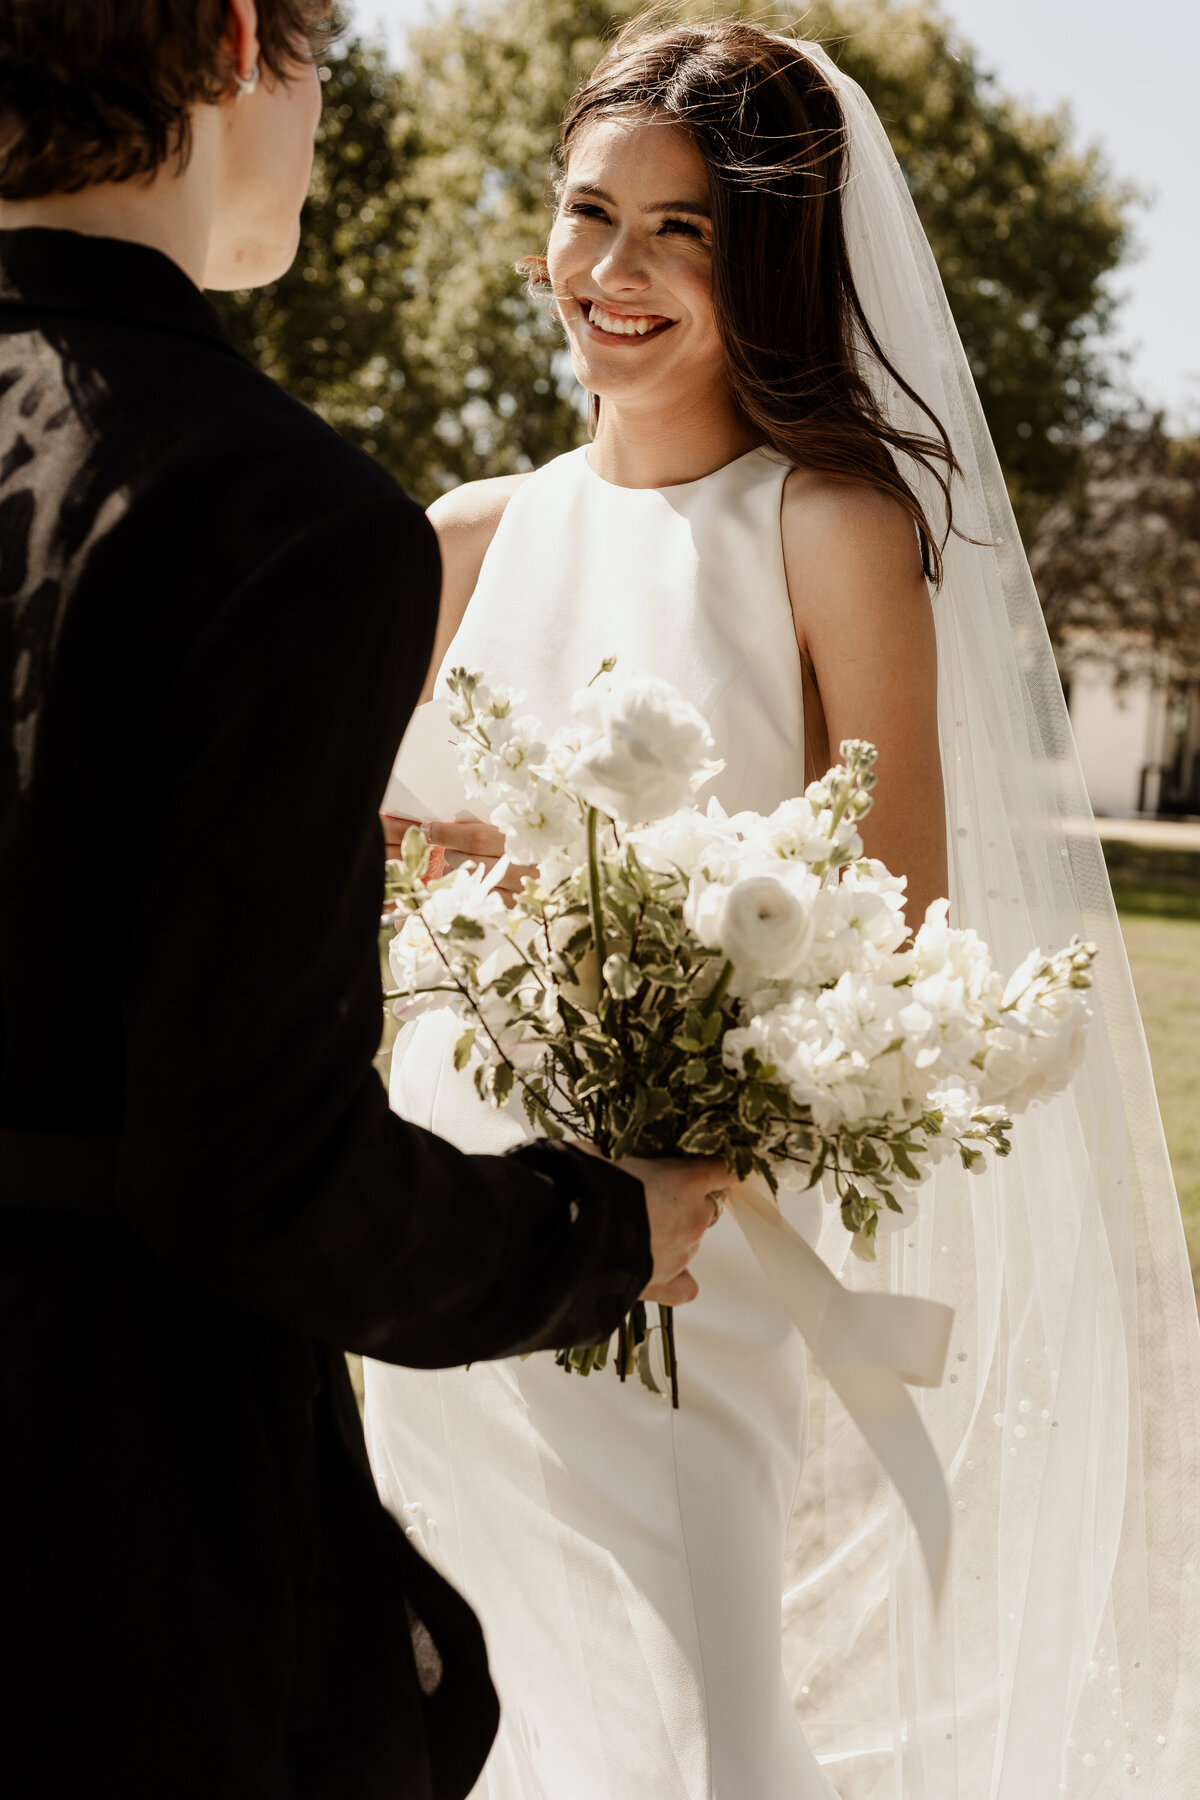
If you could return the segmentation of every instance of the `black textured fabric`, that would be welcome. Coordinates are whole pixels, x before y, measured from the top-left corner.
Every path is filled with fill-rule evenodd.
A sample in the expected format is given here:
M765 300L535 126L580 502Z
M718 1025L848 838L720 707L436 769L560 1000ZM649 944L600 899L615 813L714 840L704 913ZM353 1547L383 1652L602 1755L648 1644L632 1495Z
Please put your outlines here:
M185 276L158 253L125 243L33 230L0 234L0 1121L0 1173L29 1183L40 1140L118 1135L111 1212L72 1211L72 1155L46 1156L44 1207L0 1207L0 1369L5 1467L0 1493L0 1786L5 1796L201 1800L442 1800L468 1791L497 1720L481 1635L467 1607L419 1557L375 1499L342 1349L427 1367L605 1336L649 1276L648 1236L641 1187L579 1153L537 1146L503 1159L469 1158L393 1116L370 1064L381 1017L376 939L383 853L375 808L430 654L440 581L435 539L422 515L377 468L244 363Z

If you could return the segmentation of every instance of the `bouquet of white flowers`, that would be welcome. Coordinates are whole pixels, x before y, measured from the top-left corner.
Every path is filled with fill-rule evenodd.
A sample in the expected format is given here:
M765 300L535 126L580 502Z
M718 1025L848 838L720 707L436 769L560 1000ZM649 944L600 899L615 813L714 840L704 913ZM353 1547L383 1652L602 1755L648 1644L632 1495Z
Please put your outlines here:
M452 997L464 1015L455 1066L472 1066L480 1097L501 1106L517 1093L536 1132L586 1140L609 1156L721 1155L739 1182L757 1172L771 1186L828 1184L858 1254L871 1256L880 1219L897 1214L941 1157L957 1154L968 1170L1008 1150L1013 1114L1065 1084L1081 1053L1093 948L1077 940L1053 956L1034 951L1006 982L975 932L950 926L946 901L935 903L912 938L903 913L904 881L864 854L858 826L872 804L874 748L844 741L840 765L768 815L698 808L692 796L720 767L704 719L664 682L643 675L608 684L612 663L575 699L575 724L552 734L519 710L521 696L460 668L448 680L464 781L504 834L508 863L537 866L510 907L496 886L503 871L468 865L427 884L428 844L414 829L388 879L401 916L390 959L404 1017ZM654 1385L644 1307L618 1333L617 1368ZM560 1353L565 1366L586 1373L607 1360L609 1346ZM663 1364L677 1401L673 1332L663 1314Z

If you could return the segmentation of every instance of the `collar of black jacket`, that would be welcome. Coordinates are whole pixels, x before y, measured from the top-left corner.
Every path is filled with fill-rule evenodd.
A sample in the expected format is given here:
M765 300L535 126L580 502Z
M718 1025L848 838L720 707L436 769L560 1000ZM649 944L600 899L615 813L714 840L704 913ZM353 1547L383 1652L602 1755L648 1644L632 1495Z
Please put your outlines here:
M198 337L237 355L212 306L178 265L160 251L128 241L39 227L0 231L0 330L8 309L108 318Z

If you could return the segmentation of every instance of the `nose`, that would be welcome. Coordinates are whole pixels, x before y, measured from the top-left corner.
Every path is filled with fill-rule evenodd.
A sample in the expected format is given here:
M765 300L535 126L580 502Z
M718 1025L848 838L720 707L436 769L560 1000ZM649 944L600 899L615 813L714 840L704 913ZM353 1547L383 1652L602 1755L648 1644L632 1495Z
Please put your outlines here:
M593 267L593 276L599 286L609 294L641 292L650 286L650 277L645 265L644 247L636 236L627 229L618 229L610 238L606 252Z

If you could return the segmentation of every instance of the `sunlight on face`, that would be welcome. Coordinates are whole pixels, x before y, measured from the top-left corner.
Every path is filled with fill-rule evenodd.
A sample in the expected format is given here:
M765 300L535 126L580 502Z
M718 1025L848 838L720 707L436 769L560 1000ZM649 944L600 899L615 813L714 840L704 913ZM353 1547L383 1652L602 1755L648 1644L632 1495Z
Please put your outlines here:
M566 177L546 256L578 380L593 394L634 405L685 407L724 387L724 355L711 304L711 230L708 180L704 162L690 134L668 121L599 120L583 127L571 149Z
M249 288L280 277L290 265L298 249L301 211L311 180L314 138L321 111L321 85L317 68L305 52L285 83L265 72L255 92L242 100L228 100L221 104L224 156L216 235L210 251L205 286L216 289Z

